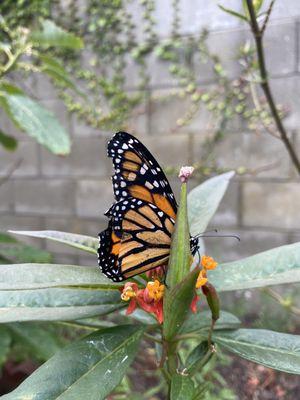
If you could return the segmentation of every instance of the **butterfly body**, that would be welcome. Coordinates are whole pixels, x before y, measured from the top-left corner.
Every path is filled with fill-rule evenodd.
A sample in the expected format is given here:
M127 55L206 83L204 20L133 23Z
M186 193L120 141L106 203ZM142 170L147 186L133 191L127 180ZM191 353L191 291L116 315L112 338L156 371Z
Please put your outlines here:
M166 265L169 257L172 233L174 229L177 210L177 205L174 195L167 179L160 166L144 145L131 135L125 132L117 132L108 144L108 156L112 158L115 172L112 178L114 194L116 201L105 214L109 219L108 228L99 234L100 244L98 251L98 261L103 273L114 281L121 281L159 266ZM195 238L191 246L193 254L198 247L198 242Z

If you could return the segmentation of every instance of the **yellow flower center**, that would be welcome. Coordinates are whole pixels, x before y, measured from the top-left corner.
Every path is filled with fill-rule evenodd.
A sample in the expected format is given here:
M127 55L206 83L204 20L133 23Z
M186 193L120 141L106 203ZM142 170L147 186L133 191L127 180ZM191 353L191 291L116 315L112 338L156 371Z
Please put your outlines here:
M149 281L147 284L148 295L150 299L153 299L154 301L158 301L163 297L164 293L165 286L164 285L160 283L160 281L156 279L153 283L153 281Z
M218 264L213 258L209 256L203 255L201 258L201 265L202 265L204 269L208 270L212 270L216 268Z
M131 286L127 286L127 287L123 289L123 291L121 295L121 299L124 301L128 301L132 298L136 297L136 293L135 292Z
M206 284L208 280L206 276L206 272L205 270L201 270L198 276L196 283L196 288L198 289Z

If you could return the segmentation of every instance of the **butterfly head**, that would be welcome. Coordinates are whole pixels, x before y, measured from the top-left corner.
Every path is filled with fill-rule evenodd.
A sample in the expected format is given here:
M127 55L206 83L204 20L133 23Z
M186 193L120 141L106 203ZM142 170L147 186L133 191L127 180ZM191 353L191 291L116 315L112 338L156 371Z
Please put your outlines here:
M199 238L197 237L191 237L190 240L190 247L192 255L195 256L196 253L199 249Z

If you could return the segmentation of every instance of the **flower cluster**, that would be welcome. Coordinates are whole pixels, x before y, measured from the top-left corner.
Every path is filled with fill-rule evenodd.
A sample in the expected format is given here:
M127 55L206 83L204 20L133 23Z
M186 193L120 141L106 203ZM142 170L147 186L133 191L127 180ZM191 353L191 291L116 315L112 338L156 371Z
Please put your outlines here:
M128 315L134 312L134 311L138 306L145 311L149 313L153 313L156 317L159 323L163 323L163 298L165 286L157 279L153 281L149 281L144 289L139 289L137 283L127 282L124 287L121 294L121 300L129 302L126 314Z

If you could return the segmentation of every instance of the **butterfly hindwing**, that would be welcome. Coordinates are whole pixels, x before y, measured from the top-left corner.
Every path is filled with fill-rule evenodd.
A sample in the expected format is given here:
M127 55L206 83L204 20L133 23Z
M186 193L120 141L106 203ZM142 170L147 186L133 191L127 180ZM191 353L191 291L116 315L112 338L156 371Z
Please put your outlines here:
M129 198L118 202L111 207L108 213L111 219L108 229L101 234L100 239L100 243L102 240L108 244L100 246L99 251L99 259L102 270L108 277L116 281L120 281L167 263L170 251L171 237L175 221L153 204L145 201L133 198Z
M115 173L112 178L113 182L113 186L116 202L130 197L140 199L155 205L171 217L175 218L177 210L177 206L175 198L169 183L161 168L155 159L143 144L131 135L125 132L117 132L108 144L108 156L113 159Z

